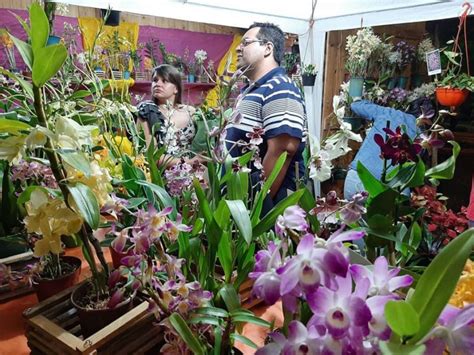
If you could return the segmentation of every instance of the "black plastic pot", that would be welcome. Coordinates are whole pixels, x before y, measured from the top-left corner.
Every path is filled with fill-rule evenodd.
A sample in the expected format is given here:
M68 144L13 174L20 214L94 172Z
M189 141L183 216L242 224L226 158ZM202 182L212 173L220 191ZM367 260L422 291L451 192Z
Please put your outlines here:
M71 295L71 302L77 310L81 327L81 332L85 339L111 323L129 311L133 308L133 300L130 298L125 301L120 305L112 309L89 309L85 308L80 305L80 300L87 295L89 291L93 286L91 283L87 282L72 291Z
M106 19L105 24L105 25L112 26L119 26L120 22L120 11L112 10L111 10L108 18ZM107 9L101 9L101 17L104 19L107 13Z
M302 80L303 86L314 86L316 75L311 75L303 74L302 76Z

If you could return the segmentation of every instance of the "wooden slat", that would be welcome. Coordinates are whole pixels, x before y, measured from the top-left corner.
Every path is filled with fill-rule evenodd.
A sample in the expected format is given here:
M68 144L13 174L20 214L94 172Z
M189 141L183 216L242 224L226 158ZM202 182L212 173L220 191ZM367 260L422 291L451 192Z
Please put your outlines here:
M144 301L139 305L117 319L113 322L107 326L78 344L77 349L82 352L88 352L92 349L98 349L102 345L108 341L109 341L119 334L127 330L128 329L132 329L135 325L140 319L146 313L148 309L148 302Z
M55 339L57 343L72 351L81 347L82 347L82 342L79 338L68 332L45 317L41 315L38 315L28 320L28 322L36 329L41 329L43 332L48 334Z

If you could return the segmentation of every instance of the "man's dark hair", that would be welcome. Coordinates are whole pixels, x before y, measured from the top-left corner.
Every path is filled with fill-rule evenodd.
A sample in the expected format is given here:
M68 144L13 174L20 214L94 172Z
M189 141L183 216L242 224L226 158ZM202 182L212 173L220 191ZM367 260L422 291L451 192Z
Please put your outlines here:
M271 42L274 48L273 53L273 57L279 66L282 61L284 53L284 40L285 40L283 31L276 25L272 23L261 23L255 22L248 28L251 29L257 27L260 29L257 35L257 38L266 42Z

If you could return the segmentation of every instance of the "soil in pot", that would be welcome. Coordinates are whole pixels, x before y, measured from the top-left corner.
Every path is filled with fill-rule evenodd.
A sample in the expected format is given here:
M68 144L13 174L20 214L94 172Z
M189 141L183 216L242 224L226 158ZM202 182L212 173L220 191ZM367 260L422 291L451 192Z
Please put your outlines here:
M61 277L53 279L47 275L40 275L41 277L34 286L38 299L40 302L76 284L79 280L81 269L81 265L82 263L80 259L72 256L61 256L60 258L62 275Z
M78 311L82 334L85 339L111 323L132 309L133 305L132 298L128 298L116 307L112 309L106 308L108 302L110 297L108 296L99 299L98 300L94 291L94 287L92 283L86 282L74 290L71 295L71 301Z

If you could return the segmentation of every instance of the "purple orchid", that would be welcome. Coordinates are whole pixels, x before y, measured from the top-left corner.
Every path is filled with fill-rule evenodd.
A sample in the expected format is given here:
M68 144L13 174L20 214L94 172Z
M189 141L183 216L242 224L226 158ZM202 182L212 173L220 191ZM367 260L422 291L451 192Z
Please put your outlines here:
M474 347L474 305L472 304L462 309L447 305L441 314L438 320L439 326L435 327L428 335L426 344L427 348L425 353L429 354L443 354L444 350L448 347L450 353L455 354L471 354Z
M367 267L360 265L351 265L350 268L351 273L356 283L363 281L364 279L368 279L369 283L367 291L367 296L382 295L389 295L397 289L407 287L411 285L413 281L413 277L409 275L397 276L400 272L400 268L394 268L389 270L387 260L384 256L380 256L374 261L373 271L370 271Z
M285 233L288 228L289 229L303 232L307 230L309 226L305 218L307 213L300 207L295 205L289 207L285 209L284 213L278 217L276 222L275 229L276 233L282 237Z
M319 354L320 345L318 340L319 336L314 328L306 327L299 321L294 320L289 323L288 328L288 336L287 340L281 333L274 333L270 334L274 342L267 345L256 352L256 355L274 355L279 353L282 354Z
M360 219L362 215L366 213L366 209L364 204L368 196L368 193L364 191L356 194L352 196L351 201L345 205L341 209L340 214L342 221L346 224L350 224L354 223Z
M280 285L281 281L280 276L276 273L277 268L281 266L280 248L271 241L268 246L268 250L261 250L256 253L256 261L253 272L249 273L249 277L256 280L255 281L252 291L252 295L263 299L269 305L274 304L280 297Z
M307 302L314 314L308 323L308 327L314 326L320 334L324 334L327 330L335 339L339 339L349 335L361 339L369 333L368 323L373 318L370 310L363 299L352 293L352 280L349 275L343 278L337 277L338 288L336 292L327 288L321 287L316 291L307 295Z
M277 273L281 276L280 294L283 296L290 293L298 286L309 292L316 290L325 276L323 273L323 260L326 250L321 248L314 248L314 236L311 234L306 234L301 240L297 247L297 255L292 258L282 267L277 270Z

